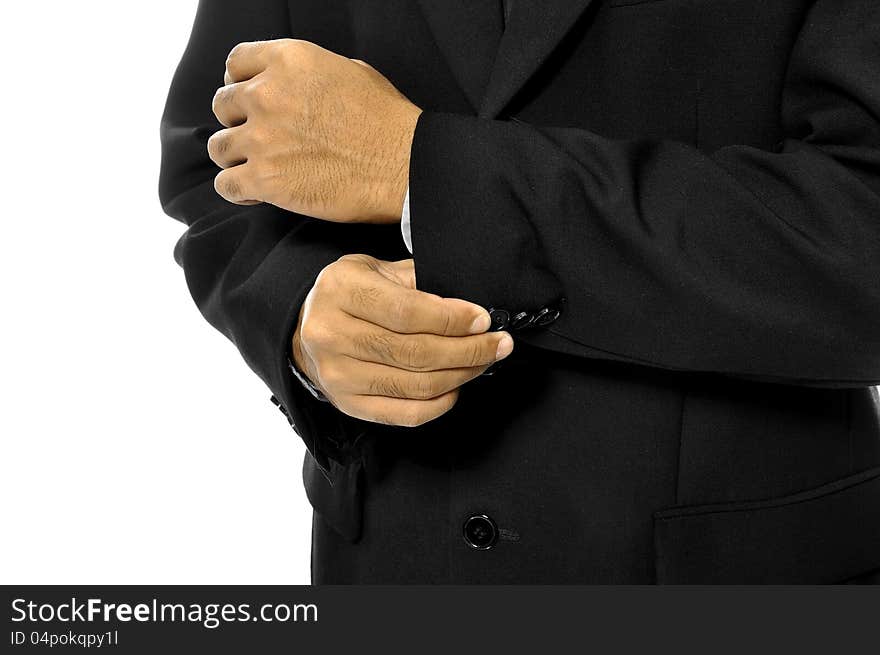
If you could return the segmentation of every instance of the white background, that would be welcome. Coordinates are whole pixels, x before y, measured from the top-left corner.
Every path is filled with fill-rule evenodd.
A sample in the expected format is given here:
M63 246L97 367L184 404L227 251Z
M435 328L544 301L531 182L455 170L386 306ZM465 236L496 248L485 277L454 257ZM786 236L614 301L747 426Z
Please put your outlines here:
M171 251L184 226L163 214L157 199L160 118L172 74L184 48L195 12L196 0L123 1L115 0L8 2L0 28L0 50L4 67L0 105L2 216L0 243L2 381L0 419L0 584L236 584L309 583L310 510L300 482L303 445L269 400L270 393L242 361L235 348L200 317Z

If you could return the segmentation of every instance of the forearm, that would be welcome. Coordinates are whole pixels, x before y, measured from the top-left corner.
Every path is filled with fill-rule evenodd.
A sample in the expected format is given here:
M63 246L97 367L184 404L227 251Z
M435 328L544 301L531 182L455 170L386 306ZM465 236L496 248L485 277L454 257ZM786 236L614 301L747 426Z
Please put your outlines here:
M191 294L204 317L235 344L250 367L262 378L292 418L308 447L323 463L335 444L350 441L353 423L328 404L317 402L301 388L288 367L292 335L300 305L320 270L346 253L367 252L388 258L406 257L397 226L369 226L322 223L266 204L248 207L229 204L214 191L214 178L220 170L210 161L206 147L209 136L221 127L212 114L211 103L216 89L222 85L226 55L237 42L274 35L285 36L287 24L285 3L265 0L258 3L223 2L201 3L188 49L175 75L162 121L162 162L160 196L165 212L189 226L175 248L175 257L183 268Z
M440 294L456 295L484 305L531 311L567 297L566 312L549 330L524 332L520 336L538 345L588 357L617 359L672 369L726 373L793 382L864 385L880 381L880 298L875 280L880 279L880 125L880 71L877 60L853 55L877 49L878 20L844 11L815 23L834 26L829 34L804 33L793 58L781 120L789 138L775 151L734 145L709 154L680 143L643 140L613 141L584 130L547 128L443 114L423 114L416 129L412 155L410 185L414 255L420 288ZM818 9L835 13L829 2Z
M293 333L300 307L319 272L342 255L358 251L386 251L401 243L394 226L367 226L328 224L297 216L271 206L237 207L221 200L218 205L211 195L213 191L197 187L176 197L166 204L166 211L177 217L185 216L191 225L175 247L175 257L183 268L190 292L200 311L211 324L234 343L249 366L267 385L315 456L326 465L326 456L344 460L343 447L353 441L360 426L328 404L314 400L300 385L288 367Z

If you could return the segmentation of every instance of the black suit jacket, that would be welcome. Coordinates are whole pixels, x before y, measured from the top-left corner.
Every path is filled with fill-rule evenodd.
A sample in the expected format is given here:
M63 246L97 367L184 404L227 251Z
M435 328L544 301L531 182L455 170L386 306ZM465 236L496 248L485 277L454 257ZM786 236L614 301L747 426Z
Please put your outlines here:
M201 2L189 45L174 79L163 123L162 201L167 212L189 226L174 252L202 314L236 344L308 445L303 477L315 512L312 568L315 582L841 582L880 569L880 421L875 390L880 371L880 4L871 0L559 0L516 2L501 37L497 4L462 0L217 0ZM545 308L563 308L557 321L513 331L518 347L496 374L468 384L452 412L419 429L400 429L359 422L312 398L289 373L286 360L297 310L320 269L345 253L364 252L387 259L406 258L397 226L332 225L266 206L242 208L218 198L205 145L216 124L210 101L222 78L226 54L237 42L291 36L370 62L425 111L415 132L410 179L414 259L420 289L533 316ZM492 549L476 550L461 527L474 514L490 517Z

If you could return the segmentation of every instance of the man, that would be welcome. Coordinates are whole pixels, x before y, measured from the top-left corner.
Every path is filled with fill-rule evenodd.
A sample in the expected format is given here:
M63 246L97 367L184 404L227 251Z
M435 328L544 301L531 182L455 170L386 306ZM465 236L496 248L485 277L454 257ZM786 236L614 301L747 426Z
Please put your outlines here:
M314 513L312 575L314 583L863 583L880 579L880 421L875 386L880 376L880 7L874 0L512 0L247 0L201 2L191 40L175 78L163 122L162 202L166 211L189 226L174 252L203 316L234 342L308 447L303 475Z

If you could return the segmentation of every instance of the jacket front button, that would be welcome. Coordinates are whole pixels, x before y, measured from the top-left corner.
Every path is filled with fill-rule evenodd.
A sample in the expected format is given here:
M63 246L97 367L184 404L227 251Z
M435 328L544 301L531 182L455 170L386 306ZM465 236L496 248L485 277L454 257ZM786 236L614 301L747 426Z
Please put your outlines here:
M488 550L495 544L498 534L497 528L493 520L485 514L471 516L464 522L463 529L463 536L466 543L472 548L479 550Z

